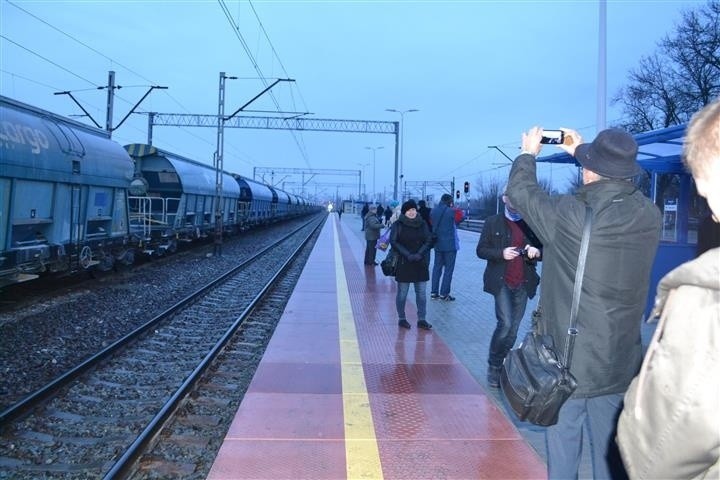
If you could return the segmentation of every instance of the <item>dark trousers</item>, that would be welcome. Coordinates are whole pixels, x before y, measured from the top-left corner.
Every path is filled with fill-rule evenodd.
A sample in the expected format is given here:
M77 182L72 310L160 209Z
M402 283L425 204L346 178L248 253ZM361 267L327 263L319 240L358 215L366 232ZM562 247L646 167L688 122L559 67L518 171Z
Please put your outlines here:
M375 246L377 241L375 240L366 240L366 245L364 261L365 265L375 264L376 250Z
M434 261L431 280L431 293L435 293L441 296L445 296L450 294L452 277L456 260L457 252L456 250L440 252L435 250L434 257Z
M498 367L502 366L504 359L516 341L518 329L524 315L528 298L524 285L512 290L505 283L495 297L495 311L497 323L491 341L490 345L488 362L490 366Z

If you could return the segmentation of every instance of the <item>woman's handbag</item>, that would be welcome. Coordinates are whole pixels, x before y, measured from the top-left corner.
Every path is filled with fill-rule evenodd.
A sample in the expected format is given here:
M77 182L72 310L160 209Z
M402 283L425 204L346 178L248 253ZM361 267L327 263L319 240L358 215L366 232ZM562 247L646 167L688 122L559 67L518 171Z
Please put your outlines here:
M399 254L392 249L390 250L385 258L380 264L383 274L387 276L395 276L398 262L399 258Z
M576 272L568 333L562 359L557 355L552 336L539 334L534 331L528 333L519 347L510 351L505 359L500 377L500 386L511 408L520 420L543 426L549 426L557 423L560 408L576 389L577 383L570 371L574 342L577 335L577 315L592 222L592 209L586 205L586 216Z
M381 235L376 242L376 248L382 251L386 251L389 245L390 241L391 228L389 226Z

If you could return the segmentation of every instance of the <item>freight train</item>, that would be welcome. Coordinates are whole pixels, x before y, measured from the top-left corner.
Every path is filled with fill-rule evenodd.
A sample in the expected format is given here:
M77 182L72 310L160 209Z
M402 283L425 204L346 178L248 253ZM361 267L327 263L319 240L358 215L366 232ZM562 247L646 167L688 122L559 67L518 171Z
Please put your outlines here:
M146 144L121 145L112 140L107 132L0 95L0 287L33 279L47 272L73 273L91 269L109 270L116 264L133 264L137 255L160 255L173 252L180 242L191 242L214 234L218 222L216 218L217 182L215 168ZM220 216L223 234L234 234L250 228L320 211L320 207L298 196L236 174L221 172Z

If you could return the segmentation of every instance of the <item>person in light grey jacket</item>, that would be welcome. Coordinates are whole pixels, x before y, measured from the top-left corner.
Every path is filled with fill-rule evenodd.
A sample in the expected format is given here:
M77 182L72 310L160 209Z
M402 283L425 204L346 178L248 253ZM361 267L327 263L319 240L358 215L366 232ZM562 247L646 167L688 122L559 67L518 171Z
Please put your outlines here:
M627 472L632 479L720 479L720 247L716 247L670 272L660 281L653 313L661 318L643 362L642 369L628 389L618 424L618 443ZM698 194L706 198L715 222L720 222L720 101L715 101L695 115L688 126L683 161L695 180Z
M371 206L364 218L364 227L366 243L366 246L364 258L364 264L367 266L375 266L379 264L376 261L376 244L383 226L377 216L377 210L375 206Z

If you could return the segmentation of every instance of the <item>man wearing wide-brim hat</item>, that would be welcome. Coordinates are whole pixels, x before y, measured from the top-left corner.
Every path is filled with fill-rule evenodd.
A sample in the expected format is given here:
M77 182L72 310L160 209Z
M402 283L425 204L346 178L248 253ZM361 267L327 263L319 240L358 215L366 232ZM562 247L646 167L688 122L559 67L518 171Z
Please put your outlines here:
M578 383L574 395L561 407L558 423L546 429L549 478L577 478L584 434L592 440L593 478L614 478L624 469L614 439L617 418L626 389L639 369L642 358L640 327L648 292L650 273L661 232L661 215L659 209L634 185L633 178L644 172L636 161L638 145L632 136L620 129L602 130L591 143L584 143L579 132L563 128L565 143L556 145L574 157L582 168L583 185L573 194L551 196L537 183L536 158L541 150L542 127L534 127L522 135L522 152L516 159L511 170L507 192L509 198L544 246L540 301L542 306L541 332L552 335L558 352L562 353L567 336L575 276L587 205L592 208L592 225L577 319L578 332L571 361L571 371Z

